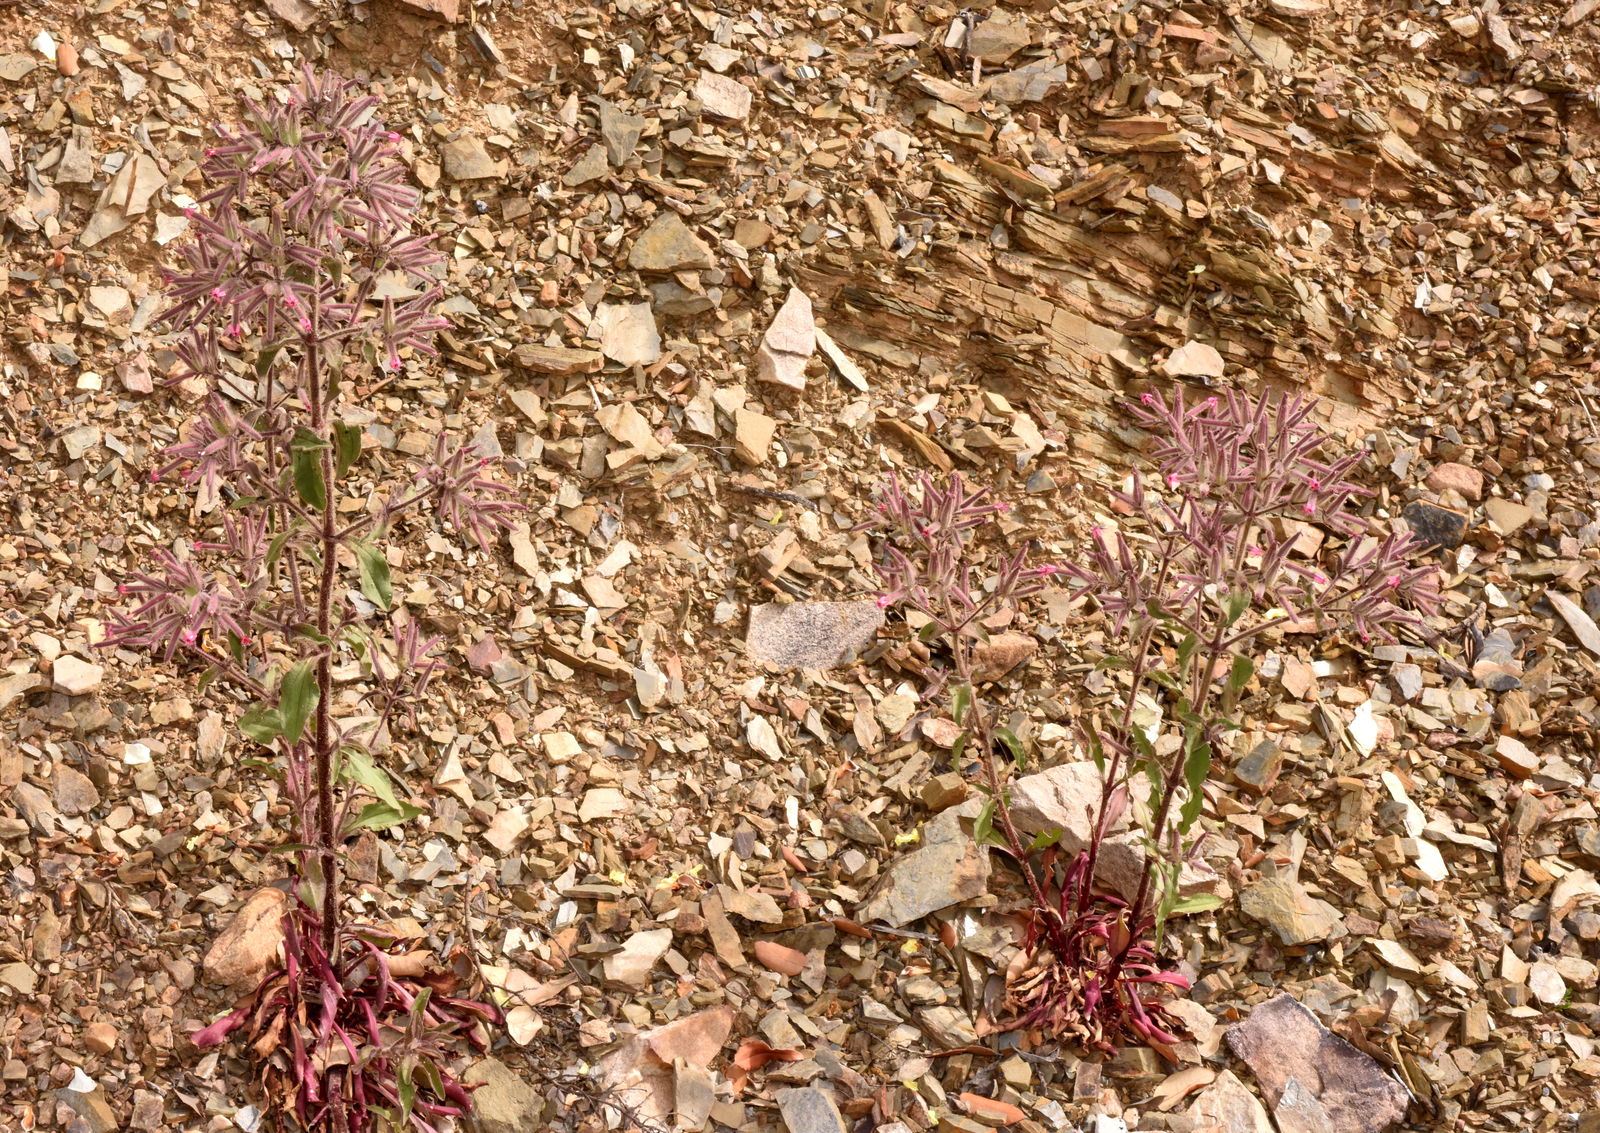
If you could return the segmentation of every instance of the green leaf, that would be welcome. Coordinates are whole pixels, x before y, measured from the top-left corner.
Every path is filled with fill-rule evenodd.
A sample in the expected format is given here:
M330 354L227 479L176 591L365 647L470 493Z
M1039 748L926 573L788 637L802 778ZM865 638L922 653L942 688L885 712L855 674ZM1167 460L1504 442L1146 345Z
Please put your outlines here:
M219 675L219 670L214 666L209 666L200 676L197 683L197 691L203 692Z
M301 502L314 511L321 512L327 507L327 492L322 470L320 450L328 446L308 430L301 428L296 430L291 446L291 455L296 492Z
M1089 731L1088 735L1090 755L1098 771L1103 775L1106 770L1106 757L1103 742L1097 732Z
M1227 624L1231 626L1236 623L1250 605L1251 599L1251 593L1247 590L1233 591L1228 595L1225 605L1225 612Z
M340 778L360 785L377 798L398 810L403 806L394 791L393 783L387 773L376 765L367 749L358 745L348 745L340 749L344 758L339 773Z
M977 842L981 845L985 844L992 832L993 817L996 807L996 801L991 797L985 804L975 822L974 833Z
M362 430L358 427L347 425L337 420L333 425L336 451L336 475L342 479L361 454Z
M919 642L926 644L934 639L940 631L940 627L938 622L929 620L918 632L918 638Z
M388 803L374 802L366 806L347 823L346 832L363 829L382 830L409 821L422 813L421 808L402 803L397 807L391 807Z
M433 1096L441 1099L445 1098L443 1080L437 1067L430 1061L426 1059L420 1059L416 1068L423 1083Z
M283 719L279 710L275 707L258 704L251 707L238 721L239 730L256 742L264 746L270 746L284 731Z
M273 538L269 545L266 561L266 565L269 571L274 567L284 551L286 545L294 532L294 527L287 531L281 532Z
M1227 684L1229 691L1235 693L1243 689L1254 675L1254 665L1252 659L1247 656L1240 654L1233 657Z
M274 345L259 352L255 362L255 369L258 377L264 377L281 349L281 345Z
M380 549L368 543L362 543L355 546L360 576L360 587L363 594L372 602L385 610L391 609L392 591L389 567L386 557Z
M397 1089L400 1106L400 1113L398 1123L402 1127L408 1124L414 1104L416 1091L415 1084L412 1079L410 1066L405 1062L401 1062L397 1074Z
M968 743L969 737L968 733L963 732L957 737L952 746L951 763L959 769L960 761L965 752Z
M993 828L993 822L996 809L996 799L989 798L974 824L974 836L978 846L993 845L1003 849L1009 848L1005 838Z
M1158 669L1149 671L1145 674L1146 678L1175 694L1181 694L1183 687L1177 677L1167 671Z
M1195 894L1175 901L1168 911L1168 915L1182 915L1206 912L1220 907L1223 903L1222 898L1214 894Z
M1042 831L1035 835L1028 847L1028 852L1033 853L1058 843L1064 835L1064 831L1058 828L1052 830Z
M966 714L971 705L972 693L970 685L963 683L954 686L952 696L952 708L953 720L957 726L963 726Z
M303 733L305 724L320 695L316 682L316 674L312 661L302 661L291 667L284 676L279 689L279 701L283 735L291 743L297 743Z
M1027 762L1025 747L1015 734L1008 728L1001 727L996 729L995 734L997 740L1007 749L1019 771L1025 771Z
M244 665L244 649L242 640L233 630L227 632L228 651L237 664Z
M1179 668L1184 667L1193 654L1199 643L1198 636L1191 632L1179 644L1176 651L1176 662Z
M1191 728L1186 731L1184 775L1189 794L1180 809L1179 832L1187 832L1198 818L1203 804L1202 788L1210 772L1212 757L1211 745L1205 739L1202 731Z
M1120 669L1124 670L1132 668L1132 662L1128 658L1114 655L1106 655L1098 659L1094 664L1095 670Z

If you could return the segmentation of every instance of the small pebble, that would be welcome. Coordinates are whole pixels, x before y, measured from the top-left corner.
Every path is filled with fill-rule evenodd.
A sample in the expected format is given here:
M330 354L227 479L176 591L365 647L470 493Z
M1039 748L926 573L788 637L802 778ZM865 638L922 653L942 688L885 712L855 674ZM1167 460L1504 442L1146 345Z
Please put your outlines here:
M89 1023L84 1032L84 1041L87 1048L95 1054L105 1054L115 1049L119 1037L117 1029L111 1024L104 1022Z
M78 53L73 45L69 43L62 43L57 48L55 60L58 71L61 75L70 77L76 75L80 70Z

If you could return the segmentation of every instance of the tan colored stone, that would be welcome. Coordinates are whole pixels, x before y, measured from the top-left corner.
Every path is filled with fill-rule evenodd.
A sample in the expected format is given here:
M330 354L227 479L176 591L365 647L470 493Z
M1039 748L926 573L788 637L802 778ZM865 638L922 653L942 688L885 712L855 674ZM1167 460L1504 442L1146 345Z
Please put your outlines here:
M252 893L221 935L213 943L203 959L203 970L212 983L237 988L252 986L265 977L279 958L284 938L282 920L290 905L290 896L281 889L264 886Z

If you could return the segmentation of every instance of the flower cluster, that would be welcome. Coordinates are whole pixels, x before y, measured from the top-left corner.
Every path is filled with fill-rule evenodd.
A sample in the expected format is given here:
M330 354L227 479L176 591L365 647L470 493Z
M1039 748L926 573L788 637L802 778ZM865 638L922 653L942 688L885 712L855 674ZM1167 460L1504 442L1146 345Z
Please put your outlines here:
M1438 597L1435 570L1410 564L1422 544L1405 532L1375 535L1347 505L1368 493L1348 478L1362 457L1356 453L1325 461L1318 456L1327 441L1310 419L1315 403L1294 395L1255 400L1233 391L1190 405L1147 392L1130 409L1135 420L1153 434L1150 455L1166 491L1152 490L1138 471L1127 489L1111 496L1130 517L1132 530L1095 528L1084 564L1067 564L1066 571L1109 617L1115 634L1146 617L1172 617L1202 638L1236 601L1256 617L1231 626L1236 637L1313 613L1327 622L1347 621L1362 640L1391 637L1395 626L1419 622L1415 610L1432 608ZM1308 541L1313 524L1346 539L1342 551L1322 562L1296 555Z
M873 518L857 529L877 532L882 543L877 569L883 588L876 601L880 608L903 604L923 615L943 633L965 636L972 625L1042 589L1042 579L1058 572L1055 566L1029 567L1027 547L1001 558L991 578L979 578L973 538L1010 506L993 498L989 487L972 488L956 473L943 486L924 473L913 495L895 474L891 474L881 486Z

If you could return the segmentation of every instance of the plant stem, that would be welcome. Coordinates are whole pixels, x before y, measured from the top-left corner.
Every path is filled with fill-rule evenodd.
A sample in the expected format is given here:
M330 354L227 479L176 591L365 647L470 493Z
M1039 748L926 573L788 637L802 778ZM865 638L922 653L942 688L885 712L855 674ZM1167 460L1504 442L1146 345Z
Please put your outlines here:
M324 647L317 659L316 678L319 694L316 709L315 761L317 830L315 839L324 885L324 904L320 926L323 947L330 958L335 958L339 913L339 883L337 855L335 851L336 821L334 810L331 648ZM325 642L331 635L332 600L337 562L338 537L335 522L335 490L333 453L326 442L318 452L324 488L320 533L321 565L316 622L317 631ZM329 434L328 408L322 387L327 378L323 372L321 344L316 337L319 327L314 326L306 357L306 371L313 431L324 442ZM313 306L313 320L317 319L318 309Z

